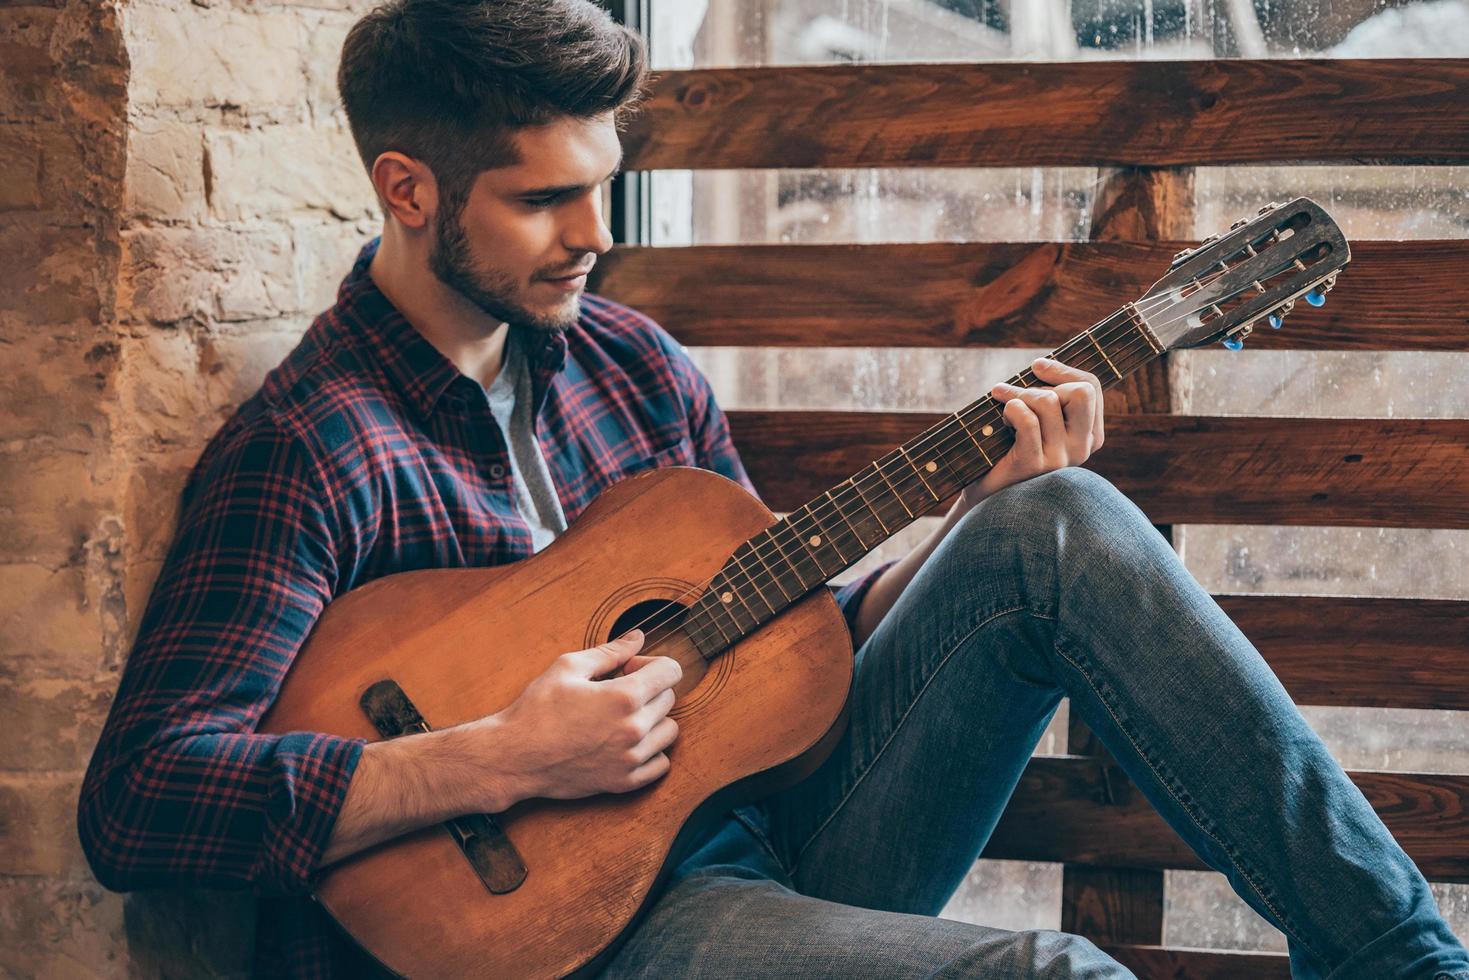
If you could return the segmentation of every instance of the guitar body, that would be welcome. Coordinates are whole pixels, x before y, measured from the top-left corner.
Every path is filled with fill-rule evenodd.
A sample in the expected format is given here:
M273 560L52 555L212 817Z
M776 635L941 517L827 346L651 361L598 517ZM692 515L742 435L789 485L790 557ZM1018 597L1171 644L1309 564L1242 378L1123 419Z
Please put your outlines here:
M677 657L685 669L671 714L681 725L667 776L640 790L573 801L527 800L495 816L527 868L525 880L511 892L491 894L444 826L430 827L354 856L325 872L316 896L352 937L388 969L408 976L558 977L597 965L642 913L655 887L698 831L729 808L791 784L812 772L830 752L842 732L853 667L850 634L830 593L820 587L707 664L680 633L644 652ZM682 598L687 605L741 543L777 521L772 512L737 484L709 471L674 466L638 474L607 489L554 544L524 561L492 568L427 570L390 575L353 590L330 605L300 653L260 731L320 731L349 737L380 738L358 702L366 688L387 678L396 682L433 729L446 728L502 710L560 654L601 644L643 620L654 603Z

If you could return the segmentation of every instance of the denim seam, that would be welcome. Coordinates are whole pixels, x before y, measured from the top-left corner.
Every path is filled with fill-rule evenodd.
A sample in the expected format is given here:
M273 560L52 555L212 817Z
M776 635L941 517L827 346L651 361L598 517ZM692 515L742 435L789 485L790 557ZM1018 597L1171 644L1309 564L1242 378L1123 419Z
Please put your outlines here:
M949 660L972 636L985 626L1003 616L1023 611L1027 608L1024 604L992 613L961 636L938 661L879 749L865 766L826 819L809 835L806 841L795 853L787 874L794 878L796 868L805 852L819 835L837 816L871 770L882 757L893 740L902 729L913 709Z
M1238 873L1248 883L1264 905L1272 911L1285 928L1291 938L1298 942L1305 951L1322 963L1327 962L1314 947L1299 936L1289 917L1283 914L1266 895L1253 874L1241 865L1233 850L1215 833L1204 826L1192 807L1183 802L1150 756L1124 726L1108 699L1103 694L1088 671L1064 652L1059 642L1054 645L1055 652L1065 660L1084 678L1094 694L1111 717L1117 729L1127 740L1163 788L1202 833L1215 841Z
M778 867L784 868L784 863L773 844L759 827L755 823L739 813L737 809L730 813L738 821L751 833L772 858Z

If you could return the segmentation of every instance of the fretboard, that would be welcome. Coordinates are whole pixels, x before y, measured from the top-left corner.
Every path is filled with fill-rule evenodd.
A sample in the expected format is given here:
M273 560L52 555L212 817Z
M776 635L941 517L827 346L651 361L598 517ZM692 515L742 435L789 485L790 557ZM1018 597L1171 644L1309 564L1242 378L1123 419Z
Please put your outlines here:
M1015 432L1002 420L1004 404L988 394L947 417L741 544L690 608L682 626L709 660L862 558L888 538L986 474L1013 445ZM1108 388L1163 352L1130 304L1057 348L1050 357L1094 374ZM1029 369L1008 380L1017 387L1045 386Z

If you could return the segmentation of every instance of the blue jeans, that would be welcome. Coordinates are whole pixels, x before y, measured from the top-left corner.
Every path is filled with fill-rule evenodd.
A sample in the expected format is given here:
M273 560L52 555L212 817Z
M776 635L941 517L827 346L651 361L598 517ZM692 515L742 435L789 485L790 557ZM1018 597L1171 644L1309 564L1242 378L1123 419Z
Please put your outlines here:
M1147 518L1103 477L1071 467L1004 489L966 514L928 560L857 655L849 729L828 761L801 784L731 812L675 870L644 921L610 962L604 976L701 978L810 977L1131 977L1131 973L1084 938L1047 930L1015 932L936 919L989 838L1029 758L1063 695L1182 838L1288 940L1293 978L1469 980L1469 956L1442 919L1426 881L1305 721L1259 653L1190 574Z

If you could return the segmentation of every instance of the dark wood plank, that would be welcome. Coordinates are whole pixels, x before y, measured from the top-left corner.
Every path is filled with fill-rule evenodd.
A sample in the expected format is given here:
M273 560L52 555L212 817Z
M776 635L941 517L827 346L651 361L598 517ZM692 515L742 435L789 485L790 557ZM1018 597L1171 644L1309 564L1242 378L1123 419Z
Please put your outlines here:
M1156 523L1237 523L1450 528L1469 528L1469 419L1312 419L1146 415L1121 415L1108 420L1107 444L1085 464L1110 479ZM731 428L753 480L768 505L780 512L794 509L944 417L933 413L871 413L827 411L729 412ZM955 392L956 403L976 393Z
M1120 768L1086 757L1037 757L1030 762L985 851L985 857L1125 868L1168 868L1206 870L1208 866L1174 833ZM1434 880L1469 882L1469 775L1356 771L1348 773L1397 839L1427 877Z
M1469 159L1469 65L1454 59L1392 59L1388 60L1316 60L849 65L688 70L662 73L656 80L646 110L633 120L623 140L630 169L677 169L790 167L1113 165L1174 166L1291 160L1457 162Z
M1259 595L1216 595L1216 601L1259 650L1298 704L1322 705L1469 710L1469 602L1449 600Z
M1083 936L1099 944L1106 942L1155 944L1163 942L1164 871L1155 869L1096 868L1077 865L1066 865L1063 870L1060 929Z
M1282 954L1193 949L1152 945L1120 944L1102 944L1101 948L1135 973L1140 980L1290 980L1289 958Z
M1126 302L1138 299L1165 271L1174 253L1192 243L1176 241L1155 243L1105 241L1088 243L947 243L855 245L770 245L618 248L600 260L594 289L651 315L685 344L755 346L1056 347ZM1469 241L1353 242L1353 257L1324 308L1301 307L1279 331L1261 328L1246 341L1248 349L1469 351Z

